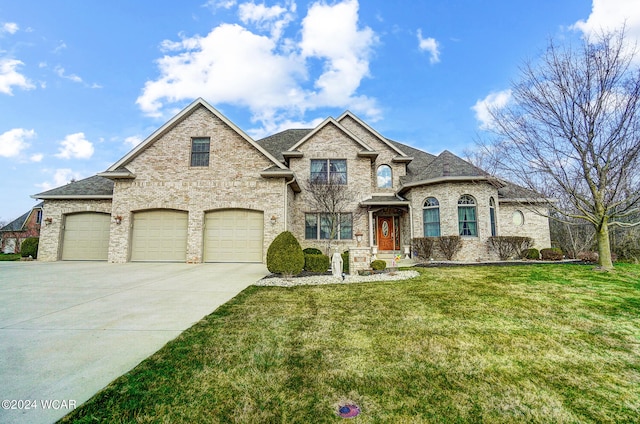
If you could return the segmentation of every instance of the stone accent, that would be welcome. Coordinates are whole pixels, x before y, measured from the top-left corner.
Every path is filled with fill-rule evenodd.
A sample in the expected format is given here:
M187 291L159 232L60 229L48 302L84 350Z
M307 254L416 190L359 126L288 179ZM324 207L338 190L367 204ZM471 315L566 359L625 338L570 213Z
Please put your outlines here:
M205 108L200 107L143 151L125 166L137 177L132 180L117 180L114 188L113 213L123 216L123 224L112 230L109 251L109 262L124 262L129 261L133 216L136 211L156 209L174 209L188 212L187 263L199 263L203 261L203 237L205 212L220 209L248 209L262 211L264 216L263 261L270 243L284 228L285 205L284 201L285 185L284 179L266 179L260 176L261 171L274 164L247 142L244 138ZM191 141L192 137L210 137L210 160L208 167L190 167ZM273 215L277 218L275 225L270 222Z
M66 215L75 213L86 212L98 212L111 213L112 207L112 202L108 199L103 200L49 200L44 203L43 213L38 253L38 261L56 261L60 259L62 252L62 237L64 220ZM118 227L112 218L111 227L111 238ZM50 218L51 224L47 223Z
M371 268L371 249L367 247L349 247L349 271L350 275L357 275L359 270L367 270Z
M531 237L534 241L533 247L540 249L551 247L549 220L544 214L548 214L548 208L541 205L537 205L521 204L513 202L500 202L500 207L498 215L498 222L500 231L498 235ZM517 227L513 221L513 213L520 210L524 217L523 225Z

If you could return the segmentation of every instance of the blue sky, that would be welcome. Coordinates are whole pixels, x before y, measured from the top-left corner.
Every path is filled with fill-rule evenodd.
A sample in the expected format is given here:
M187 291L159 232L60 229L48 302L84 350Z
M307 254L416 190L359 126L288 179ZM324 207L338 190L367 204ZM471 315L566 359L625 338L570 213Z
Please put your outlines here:
M523 60L536 57L545 47L549 38L577 40L599 28L616 26L625 20L631 40L640 40L640 0L548 0L526 1L500 0L471 1L435 0L391 2L387 0L299 1L190 0L164 1L0 0L0 221L10 221L37 203L29 196L105 170L195 98L202 96L255 139L289 128L310 127L327 117L351 110L386 136L436 154L447 149L462 156L463 150L472 146L486 124L484 106L508 102L510 81L516 79Z

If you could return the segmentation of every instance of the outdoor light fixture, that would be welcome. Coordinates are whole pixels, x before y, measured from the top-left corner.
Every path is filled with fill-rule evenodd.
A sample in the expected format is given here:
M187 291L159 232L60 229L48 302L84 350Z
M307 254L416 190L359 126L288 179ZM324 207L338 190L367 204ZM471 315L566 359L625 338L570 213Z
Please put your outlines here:
M52 222L53 221L51 217L47 217L49 218L45 218L45 225L50 225Z
M355 235L357 243L357 246L360 247L362 242L363 234L361 232L357 232Z
M120 215L118 215L114 217L114 220L117 225L120 225L122 221L123 217Z
M277 221L277 217L274 215L272 215L272 217L270 219L271 224L274 225L275 225Z

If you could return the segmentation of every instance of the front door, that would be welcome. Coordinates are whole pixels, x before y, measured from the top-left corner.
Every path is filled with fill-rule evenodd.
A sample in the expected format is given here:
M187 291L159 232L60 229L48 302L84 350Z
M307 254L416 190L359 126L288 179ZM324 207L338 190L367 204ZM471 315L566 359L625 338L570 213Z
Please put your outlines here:
M395 236L394 227L394 221L393 217L378 217L377 233L378 249L381 250L395 250L395 245L394 240Z

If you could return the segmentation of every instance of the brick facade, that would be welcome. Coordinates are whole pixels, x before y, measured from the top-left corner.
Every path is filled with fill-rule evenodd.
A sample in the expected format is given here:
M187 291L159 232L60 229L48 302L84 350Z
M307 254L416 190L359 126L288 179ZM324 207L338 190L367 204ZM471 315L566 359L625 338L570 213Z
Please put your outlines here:
M205 216L207 212L226 209L246 209L261 212L263 217L263 261L271 241L283 230L292 231L304 247L316 247L325 251L328 245L326 240L305 239L305 214L323 212L313 206L306 188L310 177L310 165L312 159L345 159L347 166L347 185L350 201L342 211L353 214L353 239L332 241L332 250L344 251L356 246L355 233L362 233L362 248L375 247L376 217L394 217L398 225L399 242L395 251L403 254L403 247L411 244L412 237L423 237L423 205L427 197L436 197L440 205L441 235L458 235L458 199L463 195L471 195L476 201L478 236L464 237L462 249L454 259L468 261L496 259L497 255L489 250L487 241L491 234L489 207L491 199L496 203L497 235L523 235L533 237L537 248L550 246L548 219L500 196L499 187L486 179L438 178L406 184L421 173L435 157L411 148L411 155L423 155L414 161L397 146L402 144L388 141L350 113L345 113L338 121L328 119L316 129L277 147L280 151L270 151L250 138L202 100L199 99L162 127L148 139L103 174L114 183L112 193L99 199L81 193L76 199L62 187L41 194L45 202L43 217L48 223L42 226L39 260L52 261L61 259L63 226L66 215L82 212L110 213L108 261L120 263L131 260L132 226L136 212L152 210L176 210L188 213L186 261L192 263L203 262ZM210 137L209 166L191 166L191 140L195 137ZM379 188L377 182L377 170L380 165L388 165L392 172L392 188ZM447 172L472 166L447 152ZM515 226L512 216L517 209L523 213L524 221L521 226Z

